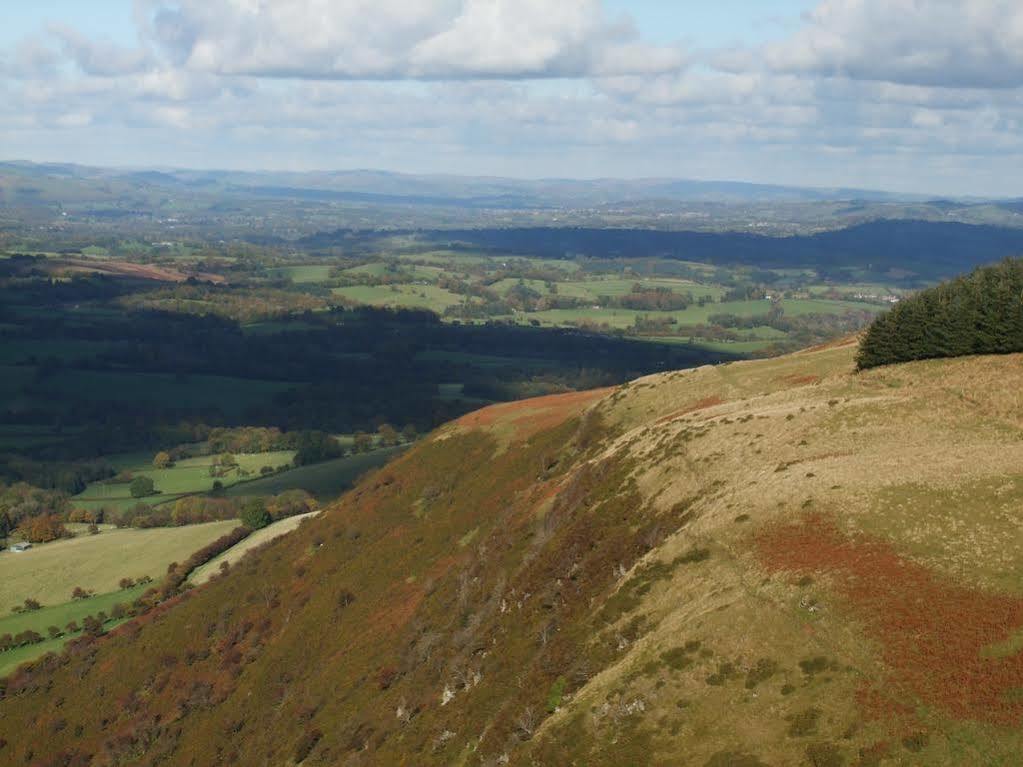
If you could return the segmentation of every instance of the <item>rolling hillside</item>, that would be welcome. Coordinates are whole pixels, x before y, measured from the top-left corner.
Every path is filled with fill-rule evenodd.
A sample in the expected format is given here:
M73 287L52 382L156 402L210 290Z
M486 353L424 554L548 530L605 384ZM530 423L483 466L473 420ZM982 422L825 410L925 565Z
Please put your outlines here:
M854 373L854 341L787 356L650 376L619 388L488 407L448 425L370 476L321 515L235 564L229 572L62 658L44 660L0 683L0 763L34 765L687 765L691 766L1016 765L1023 743L1023 355L918 362Z

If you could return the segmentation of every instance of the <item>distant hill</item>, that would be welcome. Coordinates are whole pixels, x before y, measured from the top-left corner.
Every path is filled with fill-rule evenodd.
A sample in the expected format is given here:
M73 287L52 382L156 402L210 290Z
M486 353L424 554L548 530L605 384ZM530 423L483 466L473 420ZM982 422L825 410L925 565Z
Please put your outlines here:
M736 182L652 178L644 179L545 179L529 180L494 177L412 174L366 170L290 172L282 171L203 171L167 169L153 170L110 169L59 163L0 162L0 174L13 173L23 177L57 176L85 180L121 180L153 186L216 184L226 190L247 191L280 197L301 196L314 193L356 194L428 205L483 204L532 207L568 204L594 205L652 200L720 202L866 200L873 201L923 201L925 196L846 188L817 188Z
M212 226L221 235L235 226L252 237L285 237L288 241L322 230L324 221L370 230L556 227L718 232L727 231L778 235L807 234L875 221L891 220L960 223L1023 229L1023 214L1018 200L934 199L928 196L843 188L816 188L739 182L668 179L524 179L444 175L419 175L370 170L318 171L234 171L134 168L100 168L61 163L9 162L0 162L0 206L17 214L15 221L43 223L60 218L61 227L97 225L104 234L114 216L126 219L125 223L158 225L171 218L180 231L208 232ZM263 231L253 231L253 219L261 221Z
M1023 229L950 223L881 220L804 236L778 237L744 233L560 227L500 228L419 231L407 233L439 247L465 247L512 255L525 253L556 258L583 256L594 258L668 258L724 265L743 264L769 268L857 268L916 283L945 278L987 263L1023 253ZM350 230L316 234L302 239L300 243L311 249L344 243Z
M1023 712L1023 561L1017 519L1022 497L1023 357L1016 355L919 362L854 373L855 343L847 342L783 357L651 376L611 390L556 396L487 408L447 425L374 474L314 520L234 564L227 576L185 592L103 638L75 643L66 657L45 659L0 683L0 763L41 765L532 765L604 767L651 765L1006 765L1018 763Z

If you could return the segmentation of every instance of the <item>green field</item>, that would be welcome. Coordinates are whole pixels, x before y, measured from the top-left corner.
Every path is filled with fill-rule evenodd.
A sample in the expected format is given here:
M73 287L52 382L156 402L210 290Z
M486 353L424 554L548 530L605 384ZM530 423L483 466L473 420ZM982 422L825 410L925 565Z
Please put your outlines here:
M27 598L34 598L45 606L62 604L68 600L73 589L77 586L100 593L117 591L119 580L125 577L138 578L147 575L155 579L164 576L168 563L183 561L194 552L228 532L239 524L235 519L198 525L170 528L108 530L94 536L87 535L37 546L22 553L0 552L0 615Z
M289 279L296 284L314 284L326 281L329 277L332 266L328 264L314 264L312 265L300 265L283 267L274 271L279 275Z
M130 603L143 594L151 585L145 585L96 596L83 600L72 601L31 612L0 617L0 635L9 633L13 636L25 630L32 630L45 637L49 636L48 627L55 626L63 631L69 622L74 621L81 626L84 618L104 612L109 615L113 607L118 604ZM43 656L49 652L59 652L67 642L80 633L51 639L0 653L0 679L22 664ZM124 620L106 624L107 630L118 624Z
M447 290L431 285L402 284L391 286L356 286L337 288L333 289L334 294L352 301L375 306L392 307L423 308L442 313L448 308L462 303L463 297Z
M49 639L41 643L29 645L11 650L0 654L0 679L16 670L22 664L36 659L50 652L59 652L71 637L63 637L55 639Z
M350 488L356 479L365 472L384 464L405 447L398 447L378 449L368 453L350 456L308 466L301 467L276 475L239 484L227 490L226 495L230 497L263 496L274 495L293 489L303 489L321 500L331 500Z
M121 508L130 507L140 502L152 505L169 502L187 494L208 492L213 489L213 482L220 481L225 488L254 477L259 477L259 471L264 466L270 466L276 469L290 465L294 457L294 451L277 451L277 452L235 455L239 469L248 473L248 477L235 469L220 477L212 477L209 470L214 456L200 457L180 460L172 467L165 469L153 469L151 463L152 456L147 453L137 453L111 457L108 462L119 471L129 471L135 476L146 476L153 479L158 494L141 498L131 498L128 483L109 484L102 482L93 483L72 500L77 507L92 509L100 507Z
M121 603L131 603L152 584L97 595L87 599L70 601L70 593L65 596L69 601L51 606L45 606L39 610L14 614L6 612L8 605L0 605L0 635L8 633L13 635L26 630L33 630L45 636L49 627L54 626L63 629L67 623L73 620L79 623L87 616L103 611L109 614L114 605Z

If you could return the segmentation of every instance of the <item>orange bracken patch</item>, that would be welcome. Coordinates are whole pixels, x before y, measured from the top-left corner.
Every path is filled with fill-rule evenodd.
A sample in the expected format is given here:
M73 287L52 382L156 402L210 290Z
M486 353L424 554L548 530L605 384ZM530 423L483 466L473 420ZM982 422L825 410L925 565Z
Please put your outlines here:
M673 412L656 420L654 424L662 424L676 419L687 414L712 407L717 405L724 404L724 400L717 396L711 396L700 400L685 408Z
M490 406L466 415L456 421L458 425L467 428L484 428L492 426L508 425L513 427L515 438L522 440L542 431L556 427L581 411L588 405L612 391L613 387L592 390L552 395Z
M871 537L845 535L827 518L814 514L798 523L775 527L760 535L755 544L761 560L770 571L819 572L836 575L836 587L862 619L869 635L881 645L883 658L892 671L888 692L941 708L954 718L1014 726L1023 724L1023 651L1004 657L983 657L983 649L1006 640L1023 626L1023 598L986 592L952 583L923 566L899 556L888 543ZM862 704L876 697L865 692L860 696ZM894 705L894 696L887 704L875 699L874 704Z

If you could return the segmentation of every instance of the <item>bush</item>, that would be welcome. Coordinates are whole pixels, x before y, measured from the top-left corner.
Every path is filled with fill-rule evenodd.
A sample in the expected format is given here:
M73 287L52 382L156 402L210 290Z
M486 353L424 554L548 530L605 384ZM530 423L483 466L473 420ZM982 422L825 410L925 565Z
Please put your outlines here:
M170 454L164 450L155 454L152 464L155 469L166 469L173 465L173 460Z
M141 498L155 494L155 483L151 478L144 476L139 476L134 478L130 484L130 493L133 498Z
M241 510L240 517L241 522L249 528L253 530L260 529L267 526L273 521L271 515L262 499L252 499L245 502Z
M790 717L790 724L788 730L788 735L792 737L804 737L815 733L817 729L817 724L822 712L815 707L810 707Z
M45 514L28 519L18 528L23 537L31 543L44 543L72 536L58 516L51 514Z
M251 532L251 528L240 526L235 528L229 533L219 538L193 554L182 564L174 563L168 566L167 574L159 590L164 598L182 586L190 573L194 570L235 545L246 538Z

